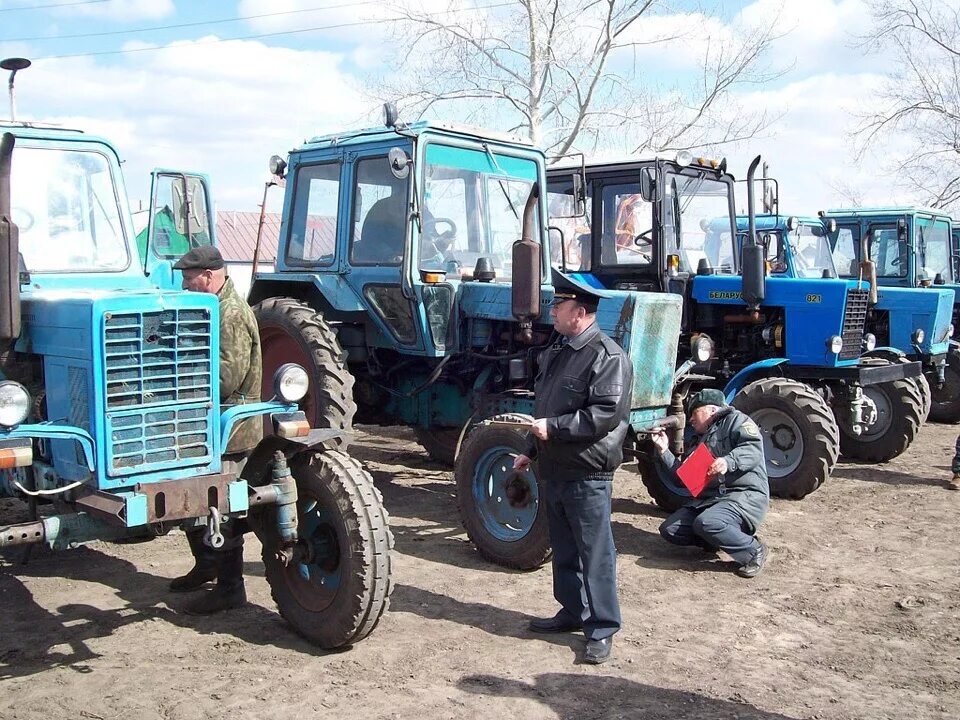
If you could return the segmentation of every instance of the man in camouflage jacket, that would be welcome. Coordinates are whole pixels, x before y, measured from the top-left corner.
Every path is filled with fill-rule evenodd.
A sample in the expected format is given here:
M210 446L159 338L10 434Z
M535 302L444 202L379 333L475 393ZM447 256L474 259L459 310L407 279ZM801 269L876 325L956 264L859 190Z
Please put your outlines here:
M227 277L223 259L216 247L204 246L189 251L173 267L183 272L183 289L218 295L220 322L220 400L222 408L259 401L262 376L262 361L257 322L252 310L238 294L231 280ZM204 544L204 528L199 528L186 533L196 564L187 574L171 581L170 588L177 593L197 589L213 579L218 580L215 589L187 606L186 611L191 614L210 614L245 604L246 598L242 572L243 562L243 521L226 523L224 533L226 542L219 551ZM239 423L232 432L223 456L224 470L241 471L247 456L261 440L262 421L258 416Z

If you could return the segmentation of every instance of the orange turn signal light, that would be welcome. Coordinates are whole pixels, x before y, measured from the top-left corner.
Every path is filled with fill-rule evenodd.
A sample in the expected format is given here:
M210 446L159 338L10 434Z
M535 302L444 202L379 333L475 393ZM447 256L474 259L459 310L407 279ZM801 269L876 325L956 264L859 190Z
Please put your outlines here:
M13 468L30 466L33 461L32 447L26 446L24 447L8 448L0 449L0 469L4 470Z

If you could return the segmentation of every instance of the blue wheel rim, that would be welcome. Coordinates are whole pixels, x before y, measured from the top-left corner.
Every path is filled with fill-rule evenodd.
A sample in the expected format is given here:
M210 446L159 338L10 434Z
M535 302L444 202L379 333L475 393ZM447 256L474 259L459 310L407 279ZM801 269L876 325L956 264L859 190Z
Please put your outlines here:
M342 566L334 519L331 513L315 501L301 502L298 524L298 533L301 540L307 544L310 558L308 562L292 563L287 569L292 581L290 586L301 605L315 611L320 611L328 607L335 597L342 581Z
M475 466L473 476L473 499L477 514L486 532L497 540L505 542L515 542L524 538L531 531L537 516L540 499L536 475L531 468L522 472L513 471L512 464L518 452L506 446L489 448L481 457ZM508 496L508 489L513 497Z

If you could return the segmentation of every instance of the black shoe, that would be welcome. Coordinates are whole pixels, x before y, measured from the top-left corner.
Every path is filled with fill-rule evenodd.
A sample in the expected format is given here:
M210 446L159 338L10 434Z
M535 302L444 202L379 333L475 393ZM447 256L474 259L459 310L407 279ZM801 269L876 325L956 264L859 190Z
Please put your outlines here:
M205 565L197 564L185 575L174 578L169 584L170 591L176 593L193 591L201 588L207 583L216 579L217 573L216 565Z
M242 583L229 588L219 585L209 592L199 597L185 606L184 611L190 615L209 615L226 610L238 608L244 606L247 601L244 585Z
M590 664L601 664L607 661L612 657L613 640L612 636L600 639L587 640L584 661Z
M565 613L559 613L551 618L535 618L530 621L528 626L531 631L539 633L561 633L577 631L583 628L582 622L570 620Z
M766 545L761 542L759 547L752 559L738 568L736 572L740 577L749 578L754 578L760 573L766 561L768 553Z

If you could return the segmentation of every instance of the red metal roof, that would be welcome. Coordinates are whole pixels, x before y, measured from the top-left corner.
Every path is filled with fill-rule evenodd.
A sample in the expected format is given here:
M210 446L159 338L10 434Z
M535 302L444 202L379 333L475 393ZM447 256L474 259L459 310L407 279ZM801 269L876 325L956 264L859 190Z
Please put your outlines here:
M256 242L260 211L217 211L217 243L226 262L252 262ZM308 257L318 257L323 254L333 252L336 227L336 219L332 217L311 215L307 221L308 234L304 254ZM264 223L259 262L272 263L276 258L281 220L280 213L266 213Z

